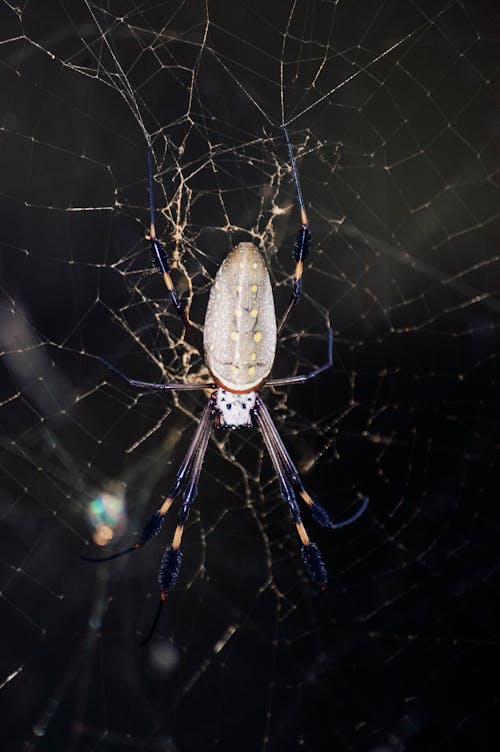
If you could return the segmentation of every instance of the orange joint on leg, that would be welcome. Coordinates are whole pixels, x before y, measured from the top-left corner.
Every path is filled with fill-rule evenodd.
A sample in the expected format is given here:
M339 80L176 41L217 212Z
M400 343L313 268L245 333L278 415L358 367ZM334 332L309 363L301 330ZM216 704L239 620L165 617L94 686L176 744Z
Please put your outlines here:
M175 550L179 549L183 533L183 526L179 525L178 525L175 530L174 536L172 544L172 549Z
M297 281L301 279L303 272L303 261L299 260L296 264L295 273L295 278Z
M307 492L307 491L304 490L299 492L300 497L301 497L306 504L311 507L315 505L313 500Z
M310 545L310 540L302 522L298 523L296 523L297 532L298 532L300 538L303 545L306 546Z
M155 227L154 224L151 224L150 227L150 239L154 240L155 239L156 239Z
M159 514L163 516L167 513L169 509L173 502L173 498L171 497L166 497L165 500L159 510Z
M301 221L303 226L307 226L309 224L307 215L304 207L301 210Z
M169 291L171 292L175 289L174 288L173 282L169 273L168 272L164 272L163 274L163 278L166 286Z
M160 596L160 601L163 602L166 600L167 592L168 591L161 591Z

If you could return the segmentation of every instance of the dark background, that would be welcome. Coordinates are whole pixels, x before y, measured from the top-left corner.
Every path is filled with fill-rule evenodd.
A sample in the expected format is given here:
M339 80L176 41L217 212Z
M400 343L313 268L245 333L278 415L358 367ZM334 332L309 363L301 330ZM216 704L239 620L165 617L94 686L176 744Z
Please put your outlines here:
M2 749L47 751L345 750L380 752L499 749L498 492L493 473L498 452L498 73L498 12L492 2L174 2L29 2L0 6L1 422L0 683ZM94 359L99 354L138 379L196 379L207 376L171 310L158 274L152 273L147 242L146 142L154 143L157 227L177 265L174 278L196 324L202 325L211 279L232 244L251 239L265 252L279 310L287 303L298 214L280 123L289 125L314 237L303 298L281 339L274 374L301 373L324 362L327 326L335 330L335 369L303 387L263 393L309 489L337 520L352 513L361 494L370 495L368 512L353 526L330 533L303 516L330 569L330 587L320 595L304 575L296 536L257 432L216 433L209 447L197 501L184 536L182 572L151 644L137 647L153 617L157 596L157 570L176 515L145 552L102 565L84 563L79 555L100 553L92 538L103 519L115 532L110 552L130 544L168 488L202 411L204 394L162 395L129 389ZM116 499L116 516L103 518L102 493ZM93 499L102 517L91 517Z

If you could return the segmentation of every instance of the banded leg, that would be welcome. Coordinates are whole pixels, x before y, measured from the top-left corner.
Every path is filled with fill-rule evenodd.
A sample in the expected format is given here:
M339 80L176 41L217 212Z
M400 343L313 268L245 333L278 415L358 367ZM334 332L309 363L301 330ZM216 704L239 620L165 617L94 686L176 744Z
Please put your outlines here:
M323 365L316 369L305 374L277 379L271 379L265 382L265 386L278 386L294 384L301 384L319 375L333 366L333 331L330 327L328 330L328 341L327 360Z
M307 572L309 576L322 590L326 589L328 574L320 552L316 545L310 539L302 521L291 479L283 464L262 413L261 402L253 412L261 432L279 481L281 494L287 503L301 542L301 556Z
M109 561L142 548L161 531L166 515L179 491L191 468L196 464L198 452L205 438L205 434L209 435L212 421L213 397L206 404L197 428L187 452L178 471L174 482L160 508L155 511L144 527L137 541L134 545L116 553L103 557L95 557L81 556L83 560L94 562Z
M308 218L305 208L295 160L287 128L282 125L285 136L297 195L301 218L301 226L297 232L294 247L294 257L296 264L293 279L293 291L286 310L279 324L277 331L279 333L288 319L294 307L300 298L302 287L303 264L309 253L311 242L311 235Z
M330 529L337 529L349 525L358 519L365 511L369 502L368 497L363 497L359 509L350 517L337 523L333 523L325 509L311 498L304 486L298 471L290 456L262 399L257 394L256 401L256 408L268 437L273 446L278 459L282 466L283 473L287 475L293 486L297 489L300 496L310 509L314 520L319 524Z
M195 346L202 358L204 358L204 353L203 348L199 340L198 334L189 318L184 305L180 299L175 288L171 275L171 269L164 248L157 238L156 234L154 216L154 191L152 161L152 149L149 145L147 155L148 181L150 212L150 247L153 264L161 274L166 287L168 291L175 310L185 327L187 332L191 332Z
M152 624L146 635L139 645L144 646L152 637L158 623L164 602L169 591L175 586L180 569L182 558L182 553L180 549L184 528L189 516L190 510L198 492L198 483L209 439L211 427L211 419L208 424L203 426L200 433L195 456L188 474L183 494L181 506L179 510L177 524L171 545L166 548L159 571L160 597L156 613Z

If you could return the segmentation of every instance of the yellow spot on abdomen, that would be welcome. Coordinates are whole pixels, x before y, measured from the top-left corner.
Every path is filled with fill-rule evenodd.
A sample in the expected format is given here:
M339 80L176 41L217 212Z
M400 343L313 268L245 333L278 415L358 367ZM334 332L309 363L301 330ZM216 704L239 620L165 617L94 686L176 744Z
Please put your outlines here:
M262 337L262 333L259 331L254 334L254 341L258 343L259 342L261 341Z
M256 370L255 367L256 366L252 366L248 369L248 373L251 377L252 376L254 375Z
M257 357L255 352L251 353L251 357L250 355L251 360L256 360L256 356Z
M236 331L232 331L230 335L232 341L234 341L234 342L238 341L239 336L237 332Z
M239 318L242 314L242 310L240 308L236 308L234 311L234 313L235 317Z
M231 368L231 372L233 375L237 374L238 370L237 367L233 366Z
M250 314L252 318L256 318L258 315L258 310L256 309L252 309L250 313Z
M252 285L251 287L251 291L252 293L256 293L258 288L257 289L257 285Z

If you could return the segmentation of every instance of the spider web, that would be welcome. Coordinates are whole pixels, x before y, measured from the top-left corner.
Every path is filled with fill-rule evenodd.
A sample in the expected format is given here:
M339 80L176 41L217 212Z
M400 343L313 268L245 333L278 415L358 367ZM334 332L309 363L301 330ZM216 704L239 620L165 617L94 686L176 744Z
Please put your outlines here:
M493 480L496 457L498 301L498 12L487 2L363 0L359 2L76 2L2 3L0 12L2 228L0 341L1 383L1 661L2 736L10 750L359 750L376 752L498 748L498 623L494 620L498 528ZM232 245L249 239L263 250L269 267L279 313L290 298L293 238L300 219L281 124L288 124L313 233L302 298L279 341L274 376L303 373L325 362L328 326L334 329L334 370L305 385L262 392L308 489L337 521L353 512L362 494L371 500L363 519L335 533L316 528L304 511L304 520L330 571L330 587L320 595L304 575L296 536L258 432L214 432L183 543L184 563L154 639L145 650L137 646L152 620L158 594L157 569L176 520L172 509L165 531L143 553L101 565L83 563L79 555L128 546L166 493L190 441L207 394L161 394L133 389L102 367L100 355L134 378L155 381L208 379L203 363L185 336L149 257L145 158L147 142L154 150L157 231L174 260L173 278L196 326L202 327L211 281Z

